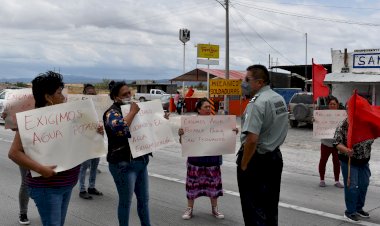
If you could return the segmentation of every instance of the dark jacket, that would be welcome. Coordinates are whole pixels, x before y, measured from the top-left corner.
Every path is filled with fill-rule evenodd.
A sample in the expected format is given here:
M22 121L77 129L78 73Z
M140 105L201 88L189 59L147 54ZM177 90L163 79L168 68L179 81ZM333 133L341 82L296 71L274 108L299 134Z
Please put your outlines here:
M122 161L126 161L129 162L133 159L130 148L128 140L125 136L117 136L108 124L106 114L111 110L113 110L117 112L121 115L122 115L121 106L122 105L118 103L114 103L103 115L103 120L105 129L108 139L108 146L107 161L111 163L117 163Z

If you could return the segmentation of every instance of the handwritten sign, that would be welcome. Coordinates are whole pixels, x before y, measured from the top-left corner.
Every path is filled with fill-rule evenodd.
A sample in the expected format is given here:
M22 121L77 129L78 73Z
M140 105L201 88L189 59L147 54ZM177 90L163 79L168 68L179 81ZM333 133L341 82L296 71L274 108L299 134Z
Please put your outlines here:
M158 99L153 101L145 102L138 103L140 110L133 120L129 128L131 133L131 138L129 138L129 142L133 159L143 155L154 152L161 149L171 145L176 144L175 143L168 120L163 117L164 113L161 102ZM122 105L122 113L125 117L128 113L131 105Z
M5 119L5 129L13 129L17 128L17 124L16 113L34 109L35 105L35 103L31 88L26 88L24 89L9 89L6 91L4 105L4 112L5 112L7 116Z
M92 99L92 100L94 104L95 110L98 116L98 118L101 122L103 120L102 118L104 113L113 103L113 102L107 94L90 95L76 94L68 94L67 97L67 102L82 100Z
M347 116L346 111L344 110L315 110L313 115L314 119L313 128L313 136L314 138L323 139L333 138L334 136L335 131L339 123L344 120Z
M236 132L232 130L236 127L236 117L231 115L217 115L213 116L181 116L181 127L184 131L184 135L182 137L182 156L209 156L227 154L234 154L236 143Z
M100 157L106 154L106 149L103 136L97 133L98 120L92 100L83 100L40 108L15 114L16 115L20 134L23 147L25 152L29 157L43 165L57 165L56 172L58 172L70 169L89 159ZM33 176L38 176L33 171Z
M210 95L241 95L242 91L241 85L242 81L241 80L237 80L217 79L211 79L209 83L210 91Z
M212 58L219 59L219 45L203 44L198 44L197 47L197 57L200 58Z

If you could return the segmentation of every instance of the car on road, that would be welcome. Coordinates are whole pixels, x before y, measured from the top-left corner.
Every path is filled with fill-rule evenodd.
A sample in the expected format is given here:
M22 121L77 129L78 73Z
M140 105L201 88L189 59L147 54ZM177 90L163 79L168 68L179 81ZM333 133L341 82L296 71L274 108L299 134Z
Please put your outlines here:
M300 122L303 122L312 125L313 121L313 112L314 108L313 103L313 94L310 92L301 92L299 93L295 93L290 100L288 105L289 115L289 122L291 127L297 127Z

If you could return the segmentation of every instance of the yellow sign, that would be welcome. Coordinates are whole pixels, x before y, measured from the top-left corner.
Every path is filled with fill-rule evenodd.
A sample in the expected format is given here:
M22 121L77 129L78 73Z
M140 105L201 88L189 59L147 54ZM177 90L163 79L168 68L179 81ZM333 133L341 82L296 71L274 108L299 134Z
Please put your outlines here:
M240 80L235 80L217 79L211 79L210 82L209 87L210 95L241 95L242 91L241 86L242 81Z
M219 59L219 45L203 44L198 44L197 47L197 57L200 58L210 58Z

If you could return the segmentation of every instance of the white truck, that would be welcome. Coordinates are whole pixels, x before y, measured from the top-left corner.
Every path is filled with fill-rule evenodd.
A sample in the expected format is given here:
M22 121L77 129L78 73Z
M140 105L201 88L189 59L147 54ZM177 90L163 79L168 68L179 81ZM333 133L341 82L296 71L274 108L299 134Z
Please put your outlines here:
M148 93L135 93L134 98L135 99L140 101L141 102L152 100L159 99L164 96L170 96L170 94L168 94L163 91L159 89L150 89L150 92Z

